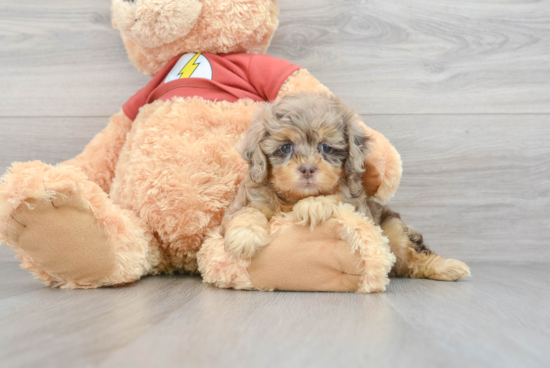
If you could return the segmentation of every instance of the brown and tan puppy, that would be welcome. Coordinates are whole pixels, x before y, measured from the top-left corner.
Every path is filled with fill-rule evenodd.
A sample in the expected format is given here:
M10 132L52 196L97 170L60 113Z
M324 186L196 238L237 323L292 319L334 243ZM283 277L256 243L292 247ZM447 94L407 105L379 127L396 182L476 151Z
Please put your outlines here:
M242 183L236 199L226 212L222 225L226 251L235 256L250 257L270 242L268 222L276 213L295 211L307 208L309 213L297 214L312 226L331 217L334 206L341 201L353 205L357 211L373 220L376 225L380 226L390 242L390 246L397 259L392 271L392 276L446 280L455 280L471 275L468 266L462 262L438 256L427 248L420 234L411 227L405 225L398 214L376 201L367 197L360 178L364 170L363 165L368 152L368 140L355 112L334 96L307 93L284 96L274 104L265 106L251 124L242 148L242 155L250 165L249 174ZM315 198L315 206L299 206L297 202Z

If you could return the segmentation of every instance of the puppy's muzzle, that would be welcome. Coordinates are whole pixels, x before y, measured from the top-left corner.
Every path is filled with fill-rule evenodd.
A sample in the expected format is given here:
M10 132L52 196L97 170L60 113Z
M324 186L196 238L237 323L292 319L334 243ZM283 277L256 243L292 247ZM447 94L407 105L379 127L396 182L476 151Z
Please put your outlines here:
M304 166L300 166L299 170L304 178L308 179L312 178L317 169L317 167L310 165L302 165Z

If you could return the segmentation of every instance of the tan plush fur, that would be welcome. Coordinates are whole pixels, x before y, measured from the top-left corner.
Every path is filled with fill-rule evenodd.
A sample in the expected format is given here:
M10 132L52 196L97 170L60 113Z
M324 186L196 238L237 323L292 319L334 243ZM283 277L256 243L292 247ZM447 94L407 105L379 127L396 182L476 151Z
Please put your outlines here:
M112 116L108 125L104 130L95 136L82 153L73 159L66 162L64 164L80 167L88 177L92 181L98 184L106 193L110 193L110 188L114 175L120 152L126 140L126 136L132 127L132 121L121 111Z
M202 9L202 3L197 0L181 0L177 1L165 0L152 0L150 1L114 1L112 6L113 16L113 22L126 36L131 41L139 44L147 48L156 48L175 41L182 36L187 34L194 28L200 17Z
M120 157L111 191L111 199L125 208L136 212L148 225L159 241L162 250L170 259L170 270L196 271L197 267L195 256L201 245L207 232L219 225L225 210L234 198L246 167L246 162L240 158L235 146L247 128L257 105L249 100L241 100L235 103L206 101L199 98L185 99L178 98L168 103L159 101L144 107L133 125L127 144Z
M4 242L14 250L18 258L23 262L22 267L35 274L36 278L49 285L73 288L86 288L124 283L137 280L150 269L147 259L151 251L148 246L151 235L144 223L133 212L121 209L109 200L106 193L96 184L88 180L82 171L72 166L64 165L53 167L37 162L16 164L4 178L0 193L3 205L0 209L1 238L0 242ZM36 201L47 202L54 202L66 197L76 197L80 198L83 206L92 213L98 225L97 230L105 233L114 251L114 266L111 275L93 283L83 283L76 279L64 279L58 276L54 270L49 270L38 267L40 260L34 259L33 255L21 249L14 240L14 231L19 236L33 229L34 216L27 216L23 222L17 222L17 209L21 206L36 206ZM76 242L75 247L88 245ZM23 226L19 230L8 227ZM63 237L63 233L55 235ZM34 205L29 199L35 200ZM58 210L52 206L52 211ZM75 254L79 251L74 249Z
M174 11L168 11L168 5L175 8L196 7L191 5L199 1L165 0L139 0L132 2L121 0L113 0L113 24L121 30L122 36L132 62L139 70L148 75L154 75L174 56L186 52L221 53L238 52L260 54L265 53L278 23L277 15L279 11L274 0L256 0L252 1L232 0L200 0L202 6L200 15L189 17L182 11L175 12L180 16L172 18ZM162 28L172 29L176 33L167 39L160 38L163 34L167 34ZM140 26L143 15L147 15L149 27ZM185 21L189 22L188 27L179 28Z
M254 289L249 276L248 269L250 265L250 258L238 258L232 257L225 251L224 244L224 239L219 232L213 232L211 236L206 239L198 257L198 266L204 282L210 283L222 288L249 289Z
M120 112L112 116L106 128L91 141L80 155L55 167L39 162L15 163L0 184L0 243L6 243L23 262L22 266L48 285L72 288L88 288L132 282L144 275L178 271L197 272L197 255L208 233L220 225L226 209L234 199L247 167L235 146L247 130L251 120L261 104L245 99L235 103L205 101L199 98L176 98L170 101L157 101L143 107L134 122ZM113 25L119 29L131 61L142 72L152 76L175 56L189 52L223 53L228 52L263 53L267 49L278 23L278 10L274 0L134 0L113 0ZM400 160L394 149L381 135L371 131L372 169L363 184L382 199L388 199L397 188L400 177ZM278 96L293 92L327 90L312 76L303 69L288 77ZM221 261L215 265L203 264L200 269L212 270L229 285L237 269L245 272L250 265L243 261L236 265L217 249L208 254ZM80 228L90 232L88 237L78 237ZM237 283L247 285L244 276L239 274ZM265 238L253 242L267 242Z

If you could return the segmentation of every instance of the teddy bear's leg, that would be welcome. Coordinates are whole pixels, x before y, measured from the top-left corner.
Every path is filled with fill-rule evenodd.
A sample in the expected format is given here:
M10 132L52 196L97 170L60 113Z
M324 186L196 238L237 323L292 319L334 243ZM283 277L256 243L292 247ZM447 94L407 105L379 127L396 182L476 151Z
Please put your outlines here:
M355 291L363 293L379 292L384 291L389 281L388 276L396 257L391 253L387 239L382 234L382 230L370 220L355 211L353 206L341 203L337 196L306 198L295 205L292 212L276 216L269 222L273 240L251 258L231 256L224 248L224 239L219 232L213 233L204 243L198 255L199 269L205 282L224 288L272 290L331 291Z
M391 211L388 207L369 200L369 206L377 223L379 223L384 235L388 237L390 246L392 251L396 256L397 260L392 270L391 276L414 278L425 278L444 281L454 281L470 275L470 269L466 264L460 261L452 259L446 259L434 253L424 244L422 235L413 228L405 224L397 213Z
M90 181L81 169L68 165L52 166L36 161L15 164L3 178L0 187L0 244L6 243L22 262L22 267L30 272L47 285L69 288L92 288L135 281L151 269L151 258L157 258L149 246L152 237L145 224L135 213L122 209L111 202L107 195L97 184Z

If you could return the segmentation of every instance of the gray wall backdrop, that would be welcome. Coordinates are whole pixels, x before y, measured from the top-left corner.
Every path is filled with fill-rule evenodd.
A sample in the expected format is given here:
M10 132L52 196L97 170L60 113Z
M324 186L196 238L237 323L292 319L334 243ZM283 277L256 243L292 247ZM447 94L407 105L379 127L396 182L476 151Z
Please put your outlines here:
M319 80L357 109L368 125L382 132L394 143L404 159L404 177L400 188L392 203L405 219L423 232L429 245L443 255L469 261L550 262L550 1L508 0L414 0L279 0L281 23L268 54L287 59L310 70ZM110 26L110 0L79 1L63 0L34 1L26 0L0 0L0 171L4 172L11 162L38 159L54 164L76 155L128 98L147 83L148 78L140 74L129 62L117 31Z

